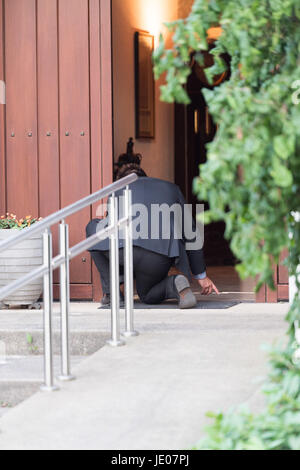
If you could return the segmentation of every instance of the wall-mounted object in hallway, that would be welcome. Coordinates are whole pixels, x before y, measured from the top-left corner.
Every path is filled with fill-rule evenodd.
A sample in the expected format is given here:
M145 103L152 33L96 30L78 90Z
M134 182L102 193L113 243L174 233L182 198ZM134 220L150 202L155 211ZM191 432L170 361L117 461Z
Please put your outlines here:
M152 56L154 49L154 37L146 32L139 31L135 33L135 84L136 90L135 94L136 100L136 138L155 138L155 89L153 69Z
M208 69L214 65L214 56L208 51L202 51L201 54L198 54L199 57L197 62L195 55L192 59L192 66L197 78L200 82L202 86L211 88L212 87L218 86L226 80L229 76L229 68L227 68L221 73L213 78L213 82L209 83L208 79L205 72L205 69ZM229 65L228 62L229 59L223 55L222 60ZM213 41L209 41L211 42L210 48L213 48ZM199 63L199 58L201 59Z

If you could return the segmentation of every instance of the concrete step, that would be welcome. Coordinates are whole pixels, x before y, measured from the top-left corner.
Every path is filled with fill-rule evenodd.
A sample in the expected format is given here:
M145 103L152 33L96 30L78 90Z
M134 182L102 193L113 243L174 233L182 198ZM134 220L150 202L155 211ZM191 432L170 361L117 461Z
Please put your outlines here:
M1 349L5 348L7 355L23 356L30 355L43 355L43 310L35 311L21 309L12 309L0 311L0 357L1 355ZM83 313L85 310L85 304L77 303L75 307L71 304L72 311L70 315L70 354L76 356L87 356L92 354L102 348L110 335L110 316L103 317L97 309L97 305L93 304L93 317L91 322ZM60 355L60 309L59 304L55 303L52 321L54 330L53 339L53 344L54 354ZM82 313L77 313L79 308Z
M12 405L6 402L0 402L0 418L2 417L8 412L12 409Z
M43 382L43 356L8 356L6 364L0 364L0 416L7 412L14 406L25 400L38 391ZM54 370L55 376L60 374L60 356L54 356ZM71 359L71 367L74 368L85 358L81 356L73 356Z
M190 449L197 443L208 420L205 416L208 411L224 410L241 403L251 403L252 410L259 410L261 406L260 392L261 378L267 376L266 356L259 346L264 343L271 343L277 339L282 339L287 326L283 320L289 306L274 305L242 304L227 310L172 311L164 310L146 311L138 310L136 314L136 328L141 332L140 336L127 340L126 346L121 348L104 347L75 368L76 381L62 384L60 391L54 394L37 393L3 416L0 421L0 450L101 450ZM86 329L104 326L109 317L109 312L94 315L92 310L81 310L81 314L76 321L71 322L74 329L82 322L86 323Z
M197 323L199 330L214 330L217 326L222 324L222 329L230 330L243 324L236 321L236 317L242 317L249 315L248 329L252 324L256 329L255 318L251 316L259 304L245 303L222 309L220 303L218 308L206 309L198 308L188 311L182 311L177 308L150 308L137 308L135 312L136 326L137 330L141 332L151 331L159 329L167 332L178 328L183 321L185 329L195 329L194 319L198 318ZM12 310L8 311L0 311L0 357L2 349L6 349L6 355L23 356L41 355L43 351L43 318L42 311ZM70 351L73 356L87 356L93 354L104 346L106 341L110 336L111 310L97 310L98 304L92 303L81 303L71 303L70 320ZM271 317L273 323L281 320L273 314L283 308L288 309L288 305L275 304L264 304L264 315L260 323L259 327L263 329L269 327ZM59 305L55 303L53 317L54 336L53 340L54 354L60 354L60 322ZM121 328L123 331L125 322L124 310L121 310Z
M7 356L26 356L43 355L43 330L24 330L26 329L18 331L12 330L0 330L0 340L5 346ZM70 354L74 356L88 356L94 353L103 347L109 338L109 333L105 331L74 331L70 333ZM53 348L54 354L59 355L61 350L60 343L60 331L54 331L53 336Z

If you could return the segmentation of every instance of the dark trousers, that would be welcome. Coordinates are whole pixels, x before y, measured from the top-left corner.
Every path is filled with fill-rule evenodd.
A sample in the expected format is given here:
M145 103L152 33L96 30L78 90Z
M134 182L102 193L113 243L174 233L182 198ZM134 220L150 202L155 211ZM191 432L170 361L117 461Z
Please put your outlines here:
M166 256L149 251L139 247L133 247L133 256L134 276L136 280L136 286L137 292L142 302L149 304L158 304L168 299L174 299L178 297L177 291L175 290L174 283L175 276L168 276L169 270L173 264L174 260ZM91 255L100 274L103 291L104 294L110 294L110 279L109 256L109 251L92 251ZM120 266L124 267L124 250L120 248Z

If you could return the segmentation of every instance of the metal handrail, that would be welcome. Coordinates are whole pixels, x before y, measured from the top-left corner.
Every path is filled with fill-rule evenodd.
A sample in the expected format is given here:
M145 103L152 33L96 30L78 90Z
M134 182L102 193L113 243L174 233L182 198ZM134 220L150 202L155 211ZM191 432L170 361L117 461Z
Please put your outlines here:
M53 373L52 322L53 300L53 270L60 267L61 340L61 374L58 378L62 381L74 380L70 370L69 343L69 318L70 286L69 261L102 240L110 238L110 270L111 292L111 339L107 342L112 346L120 346L125 344L121 337L120 329L119 274L119 230L124 227L125 231L124 263L125 273L125 316L126 324L123 336L127 337L139 335L134 329L133 302L133 255L132 232L132 206L130 184L137 180L137 175L132 174L66 207L38 222L31 227L0 243L0 252L12 247L36 234L43 233L43 264L29 273L6 286L0 289L0 300L38 278L43 277L44 331L44 385L40 388L44 391L54 391L59 389L54 384ZM109 226L77 244L70 249L69 245L69 228L63 219L111 195ZM49 227L60 222L60 254L53 259L52 252L52 234ZM124 217L119 220L118 199L114 194L124 188Z
M54 213L33 225L29 228L23 230L15 236L8 239L0 243L0 252L11 247L18 243L27 239L33 235L40 233L46 229L75 213L107 197L137 180L137 174L132 174L111 184L104 188L72 204Z

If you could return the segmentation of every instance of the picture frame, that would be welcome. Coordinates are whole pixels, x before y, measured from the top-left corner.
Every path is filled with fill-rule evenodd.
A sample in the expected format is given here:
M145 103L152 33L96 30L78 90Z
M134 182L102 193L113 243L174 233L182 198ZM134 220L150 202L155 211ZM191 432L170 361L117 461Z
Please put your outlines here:
M134 37L135 63L135 103L136 139L155 139L155 83L154 78L152 57L154 49L154 36L145 31L136 31Z

